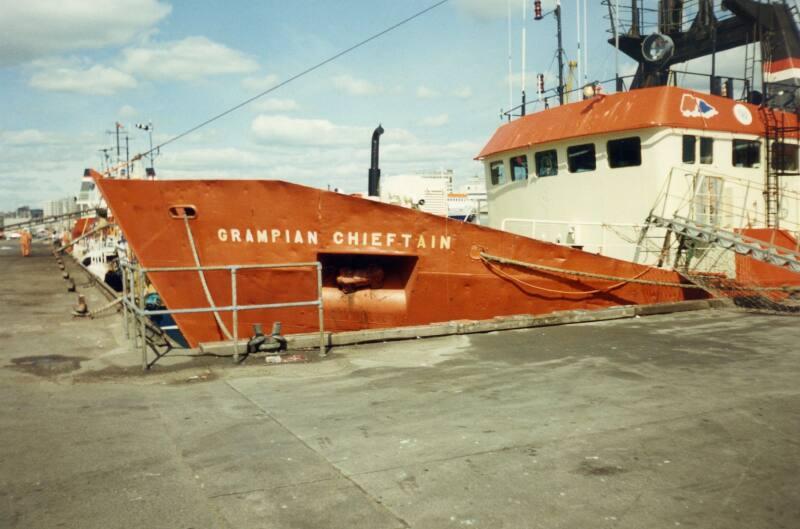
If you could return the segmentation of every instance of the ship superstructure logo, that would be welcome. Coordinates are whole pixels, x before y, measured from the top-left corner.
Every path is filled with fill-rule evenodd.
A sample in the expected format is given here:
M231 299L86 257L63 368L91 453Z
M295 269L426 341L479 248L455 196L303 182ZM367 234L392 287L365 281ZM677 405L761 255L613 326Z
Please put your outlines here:
M690 94L683 94L681 102L681 112L684 117L695 117L710 118L715 116L719 113L716 108L711 105L703 99Z

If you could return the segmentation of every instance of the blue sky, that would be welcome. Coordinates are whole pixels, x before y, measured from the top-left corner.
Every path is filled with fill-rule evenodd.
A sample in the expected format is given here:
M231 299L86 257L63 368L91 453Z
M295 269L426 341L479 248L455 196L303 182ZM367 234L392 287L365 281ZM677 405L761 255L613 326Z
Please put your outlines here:
M434 0L263 1L165 0L0 0L0 205L0 211L76 194L83 168L101 165L99 149L112 145L107 133L117 120L131 128L131 152L146 150L147 135L130 127L137 122L154 121L156 144L181 132L430 5ZM155 162L161 178L275 178L322 187L329 184L352 192L365 190L371 130L380 122L386 130L382 140L382 170L385 175L451 167L462 182L481 170L472 159L500 123L499 110L508 106L507 0L451 0L426 15L189 136L165 148ZM548 85L553 87L555 27L552 17L534 23L528 3L528 93L533 94L535 73L548 71ZM605 79L614 76L614 49L605 43L607 24L599 0L590 0L590 79ZM515 105L519 92L521 0L511 0ZM564 0L565 44L569 58L575 55L575 0ZM555 2L544 1L546 10Z

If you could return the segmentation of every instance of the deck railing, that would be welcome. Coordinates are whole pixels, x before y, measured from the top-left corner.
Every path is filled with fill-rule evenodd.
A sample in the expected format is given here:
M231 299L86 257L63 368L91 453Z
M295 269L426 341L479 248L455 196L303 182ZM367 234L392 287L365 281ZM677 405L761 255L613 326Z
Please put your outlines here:
M319 356L325 356L326 352L322 295L322 267L319 261L260 264L164 267L143 267L139 263L120 257L120 266L123 276L123 294L122 299L124 323L126 338L133 340L134 346L141 349L143 370L149 369L161 356L152 363L148 361L147 345L147 326L151 316L212 313L218 318L220 312L232 312L232 330L229 336L233 343L234 359L237 363L240 358L238 320L241 311L281 309L297 307L316 306L318 310L319 338ZM209 297L209 306L172 308L149 310L145 308L145 295L147 273L158 273L195 272L200 274L209 271L228 271L230 278L231 304L217 307ZM274 303L238 304L237 273L244 270L261 270L292 269L306 268L316 270L317 299L292 302Z

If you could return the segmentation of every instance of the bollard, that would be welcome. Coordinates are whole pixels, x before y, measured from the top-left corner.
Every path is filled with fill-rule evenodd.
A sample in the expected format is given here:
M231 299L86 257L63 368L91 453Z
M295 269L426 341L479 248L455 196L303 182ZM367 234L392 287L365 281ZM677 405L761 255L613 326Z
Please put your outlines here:
M66 280L67 278L68 280L70 276L69 272L65 271L62 273L62 277Z
M67 291L70 292L75 292L76 290L76 285L74 281L70 279L68 280Z
M78 304L74 307L72 312L73 316L83 317L87 316L89 312L88 310L88 306L85 299L84 295L80 294L78 296Z

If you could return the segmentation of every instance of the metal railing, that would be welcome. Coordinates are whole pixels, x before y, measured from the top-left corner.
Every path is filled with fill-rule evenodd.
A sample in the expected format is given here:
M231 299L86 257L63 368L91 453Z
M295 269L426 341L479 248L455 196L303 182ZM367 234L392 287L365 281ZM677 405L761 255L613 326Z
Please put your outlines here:
M322 293L322 265L319 261L264 264L204 266L158 267L144 267L121 256L120 265L123 275L123 293L122 298L124 325L126 338L133 338L134 346L141 348L143 370L147 370L163 355L159 355L153 363L148 362L147 345L147 328L151 316L209 313L232 312L232 331L231 336L234 352L234 361L238 362L240 358L238 320L240 311L278 309L311 306L316 306L318 310L319 336L319 353L321 357L326 355ZM145 309L146 274L152 273L198 272L202 273L208 271L229 271L230 277L231 305L216 306L209 296L209 306L151 310ZM316 270L317 298L313 300L292 302L251 304L240 305L238 301L237 272L245 270L259 270L290 269L296 268L312 268ZM132 334L130 328L132 323L134 328ZM223 333L228 334L223 325Z
M554 235L546 228L553 227L564 229L564 233L558 232L559 239L549 241L558 244L570 246L579 246L605 255L609 248L635 248L638 235L644 225L643 223L621 223L557 220L507 217L501 220L500 230L542 240L548 240L548 233L551 239ZM513 224L530 226L530 233L512 229ZM623 235L620 230L629 230L631 234ZM590 229L593 233L589 233Z
M764 187L763 180L736 176L712 169L679 167L673 166L668 173L662 189L651 210L666 218L679 216L730 230L746 228L766 228L768 224L764 199ZM792 185L779 188L781 208L781 229L800 235L800 191L794 182L786 182Z
M722 90L727 79L733 84L733 92L724 96L737 101L744 102L749 101L750 95L754 87L751 80L729 75L713 75L709 73L695 72L683 70L669 70L666 86L681 87L706 93L713 94L712 85L716 82L720 83L718 89ZM576 102L585 98L584 90L587 86L591 86L595 95L625 92L632 90L627 86L633 83L635 75L623 75L604 80L593 80L568 90L564 89L563 94L566 103L570 102L571 96L577 96ZM557 105L560 97L557 86L545 90L541 93L532 94L531 98L522 103L500 112L500 119L510 119L547 109L553 105ZM738 93L739 97L734 96Z

